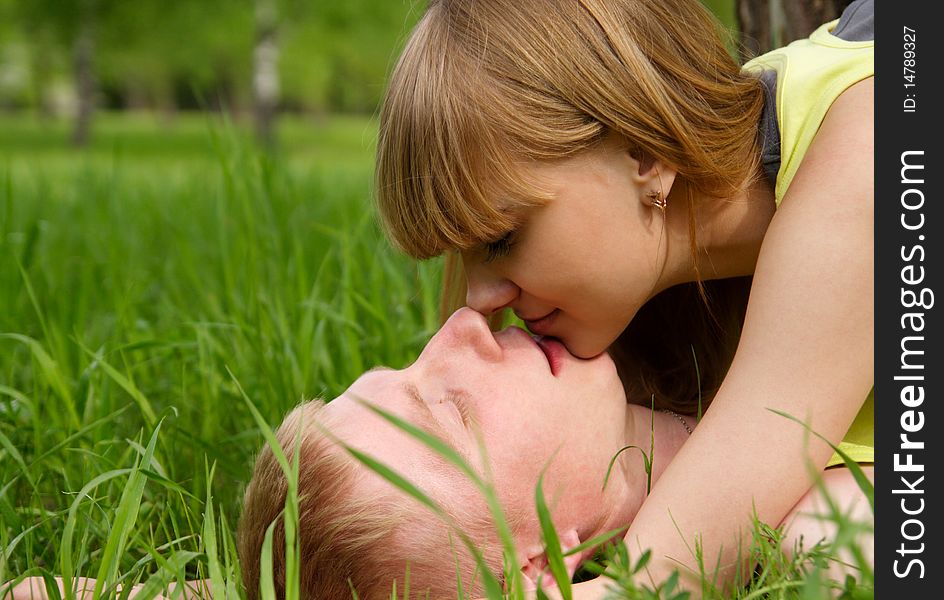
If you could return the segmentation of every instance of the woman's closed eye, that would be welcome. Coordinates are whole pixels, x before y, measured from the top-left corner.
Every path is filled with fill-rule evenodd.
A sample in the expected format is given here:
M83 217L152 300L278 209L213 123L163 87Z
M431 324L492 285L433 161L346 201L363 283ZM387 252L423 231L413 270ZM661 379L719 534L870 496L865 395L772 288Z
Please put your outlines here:
M512 230L504 234L500 239L486 244L485 249L486 255L485 262L488 263L505 256L510 252L515 241L516 231Z

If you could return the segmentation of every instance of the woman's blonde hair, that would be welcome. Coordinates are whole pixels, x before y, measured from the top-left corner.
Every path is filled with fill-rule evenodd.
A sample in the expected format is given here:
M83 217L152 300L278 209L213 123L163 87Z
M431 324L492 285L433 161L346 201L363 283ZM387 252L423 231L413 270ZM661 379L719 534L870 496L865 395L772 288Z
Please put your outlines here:
M500 238L516 226L517 208L545 203L549 196L519 168L528 161L566 158L594 146L611 132L620 135L634 157L655 157L678 169L677 184L688 204L693 265L695 256L695 197L729 198L744 190L756 174L760 156L756 128L765 102L762 84L755 76L743 73L728 51L720 25L698 0L433 0L409 40L393 72L382 109L376 169L376 193L382 223L393 244L416 258L428 258L452 250L466 250ZM731 346L731 335L716 330L733 319L717 314L731 304L735 313L743 312L744 286L736 286L736 298L666 311L678 318L699 310L691 325L702 331L690 343ZM447 281L443 308L450 309L460 299L462 286L455 253L447 255ZM690 345L684 342L673 360L692 366ZM703 375L726 370L726 365L701 364ZM724 292L705 293L696 282L702 299L728 295ZM707 352L729 357L734 348Z
M448 528L414 501L390 489L390 495L364 494L364 468L343 452L317 424L331 426L318 416L326 403L316 400L302 404L289 413L275 434L285 456L291 456L299 442L299 495L300 587L303 598L351 598L354 590L361 599L389 598L393 583L402 592L407 575L413 598L456 598L456 572L461 572L469 592L475 590L475 564L458 542L452 544ZM246 491L238 531L238 547L244 587L250 600L260 599L260 557L267 529L273 524L272 573L277 598L285 598L285 541L282 517L287 491L287 480L271 448L265 445L258 456ZM486 509L476 512L472 506L457 507L465 512L453 515L476 540L493 538ZM483 546L484 558L496 573L501 569L501 551L496 543ZM444 509L455 511L456 507L444 502Z
M718 24L698 0L433 0L409 40L392 75L382 109L376 169L378 206L386 231L397 246L416 258L430 258L447 250L468 248L503 235L513 224L515 205L541 203L547 195L518 171L522 162L569 157L600 142L610 131L621 135L632 152L656 157L676 167L682 181L708 197L730 197L743 189L756 170L758 158L756 131L763 104L763 90L757 77L742 73L723 42Z

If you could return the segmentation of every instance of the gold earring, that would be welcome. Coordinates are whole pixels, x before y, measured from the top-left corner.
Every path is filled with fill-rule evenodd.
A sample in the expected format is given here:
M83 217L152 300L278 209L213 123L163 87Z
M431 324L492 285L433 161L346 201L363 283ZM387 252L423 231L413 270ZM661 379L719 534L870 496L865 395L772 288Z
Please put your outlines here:
M667 200L665 199L661 190L651 190L645 195L650 199L652 206L659 209L664 212L667 207Z

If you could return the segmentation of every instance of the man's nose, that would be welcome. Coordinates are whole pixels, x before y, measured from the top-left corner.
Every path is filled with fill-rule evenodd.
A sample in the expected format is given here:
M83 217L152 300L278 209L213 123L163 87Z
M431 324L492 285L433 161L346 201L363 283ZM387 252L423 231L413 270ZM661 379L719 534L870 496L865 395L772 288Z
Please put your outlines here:
M520 293L520 288L513 282L497 273L481 261L464 261L467 283L466 305L482 314L487 316L508 306L517 299Z
M443 353L434 353L434 355L458 354L457 350L464 349L471 349L477 354L487 360L496 360L501 358L501 348L483 315L467 307L463 307L456 311L446 322L434 338L441 349L447 351Z

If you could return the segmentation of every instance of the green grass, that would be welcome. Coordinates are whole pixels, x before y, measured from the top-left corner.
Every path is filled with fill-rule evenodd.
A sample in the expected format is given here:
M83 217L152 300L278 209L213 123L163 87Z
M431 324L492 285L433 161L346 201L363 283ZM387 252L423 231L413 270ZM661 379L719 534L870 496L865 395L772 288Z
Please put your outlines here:
M0 130L0 450L0 580L28 573L122 574L141 581L163 568L169 576L182 569L167 561L182 551L197 553L182 572L193 575L198 564L208 576L203 515L214 514L220 557L233 573L232 540L241 490L262 439L228 369L271 425L303 398L336 396L366 367L383 363L397 368L410 362L434 330L439 265L415 263L389 251L376 226L369 200L374 124L366 119L283 123L287 137L283 155L272 161L259 157L232 131L209 126L203 117L182 117L169 132L141 117L104 116L100 136L89 152L79 153L64 145L64 128L4 117ZM144 450L160 419L163 424L147 462ZM132 480L147 484L130 500L124 495ZM213 513L205 502L210 495L216 500Z
M202 116L180 115L170 121L144 115L102 115L96 122L95 144L83 153L68 147L66 125L5 114L0 125L0 581L26 575L98 576L100 595L109 597L119 584L144 583L148 595L157 594L167 583L197 577L210 579L217 598L240 595L234 536L242 489L265 431L302 399L335 396L366 368L380 363L398 368L411 362L437 326L438 262L417 264L391 251L380 235L369 203L375 123L365 118L284 119L281 152L270 159L255 153L242 132ZM741 595L816 598L827 593L814 568L824 551L785 564L770 540L777 536L758 526L760 573ZM625 598L654 597L629 578L640 561L617 548L604 557Z

